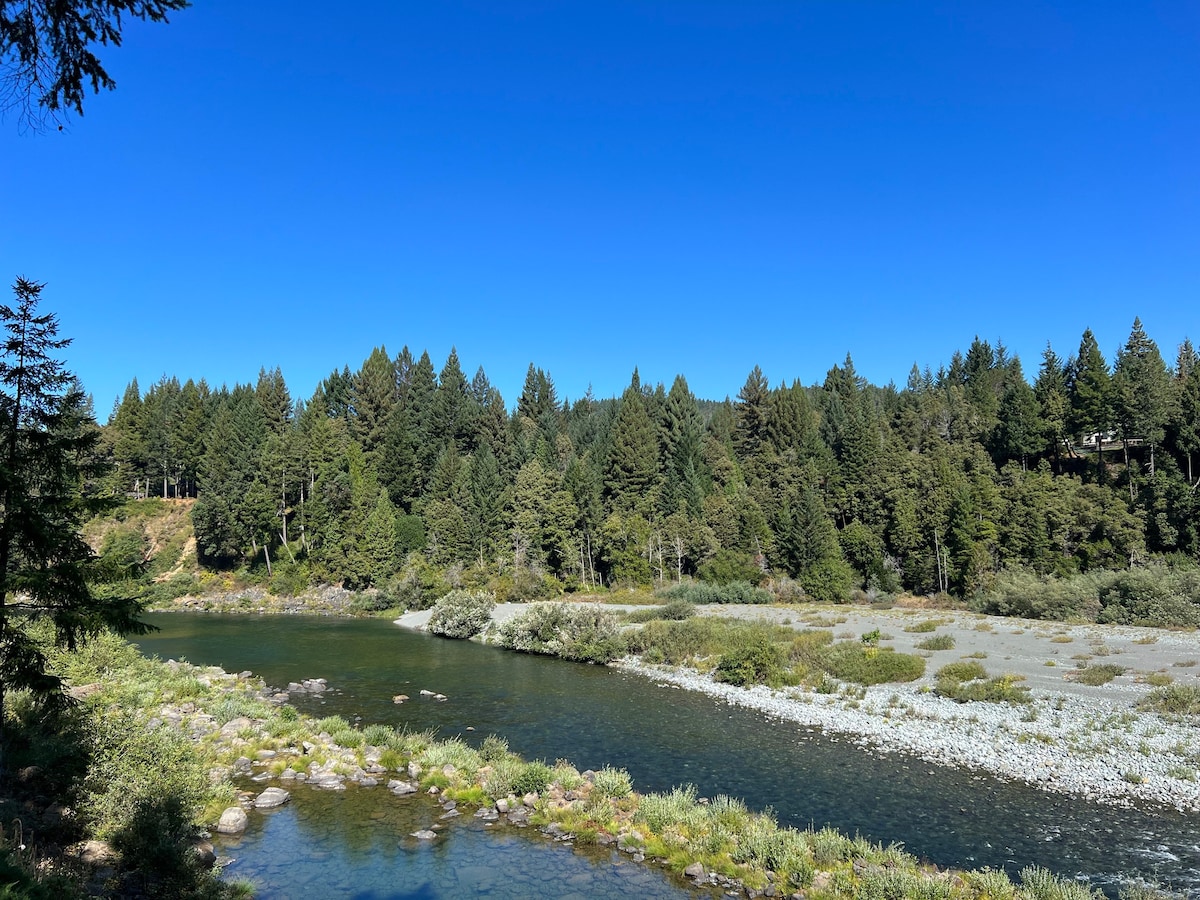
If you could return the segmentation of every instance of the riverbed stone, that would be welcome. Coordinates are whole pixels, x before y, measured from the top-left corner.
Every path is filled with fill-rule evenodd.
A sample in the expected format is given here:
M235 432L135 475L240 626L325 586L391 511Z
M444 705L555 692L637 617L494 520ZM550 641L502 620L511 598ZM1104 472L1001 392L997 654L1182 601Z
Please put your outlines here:
M684 870L683 874L689 878L700 879L705 878L706 874L703 864L697 861L687 866Z
M223 811L216 827L217 832L223 834L237 834L243 832L247 826L248 820L247 812L240 807L229 807Z
M434 840L436 837L436 833L430 830L423 829L415 832L410 835L419 840Z
M262 809L267 809L281 806L290 800L290 793L282 788L276 787L269 787L256 797L254 803L255 808Z

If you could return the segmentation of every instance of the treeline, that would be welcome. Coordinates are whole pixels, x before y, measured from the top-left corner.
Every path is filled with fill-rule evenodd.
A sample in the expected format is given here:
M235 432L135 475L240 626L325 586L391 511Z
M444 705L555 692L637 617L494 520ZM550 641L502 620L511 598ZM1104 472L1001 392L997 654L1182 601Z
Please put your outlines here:
M257 384L218 389L165 377L144 393L132 382L104 428L114 493L197 498L192 514L200 559L208 567L251 567L273 577L420 592L418 583L491 585L502 597L680 580L771 582L777 591L819 599L845 599L852 591L976 594L1009 569L1051 577L1135 566L1153 557L1195 561L1200 555L1200 505L1193 459L1200 448L1200 359L1188 340L1171 367L1137 321L1110 366L1089 329L1067 359L1047 347L1031 385L1017 356L977 338L937 373L914 366L904 387L868 385L848 357L817 385L772 385L756 366L732 401L698 402L682 375L666 386L642 384L636 371L620 398L560 400L550 375L532 365L512 410L481 369L468 381L453 350L438 373L428 356L375 348L357 371L333 371L305 401L295 401L279 370L261 372Z

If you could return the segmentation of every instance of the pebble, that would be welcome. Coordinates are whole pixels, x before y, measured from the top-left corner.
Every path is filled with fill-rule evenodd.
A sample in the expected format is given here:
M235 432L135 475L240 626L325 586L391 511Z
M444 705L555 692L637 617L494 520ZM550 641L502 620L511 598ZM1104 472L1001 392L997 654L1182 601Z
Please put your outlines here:
M1024 781L1046 791L1086 797L1125 808L1143 802L1162 803L1186 812L1200 811L1200 781L1185 781L1168 773L1187 766L1186 757L1200 751L1200 738L1195 727L1100 700L1073 697L1059 710L1059 697L1036 697L1031 704L978 703L960 704L910 685L886 684L868 688L866 698L851 702L835 695L801 694L802 700L762 685L740 688L716 682L692 669L652 666L629 657L616 664L621 669L713 696L733 705L755 709L780 720L851 737L856 744L886 751L906 752L938 765L981 770L997 776ZM890 696L898 694L899 704L889 705Z

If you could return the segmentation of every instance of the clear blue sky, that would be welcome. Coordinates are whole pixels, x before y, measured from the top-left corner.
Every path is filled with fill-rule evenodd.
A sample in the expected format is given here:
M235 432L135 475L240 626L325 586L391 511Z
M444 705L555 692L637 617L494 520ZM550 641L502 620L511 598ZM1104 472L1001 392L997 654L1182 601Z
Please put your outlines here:
M721 3L375 2L339 6L302 0L203 0L165 25L129 24L123 48L102 53L118 90L91 99L63 132L23 136L11 118L0 129L0 277L48 281L44 297L75 341L67 361L94 394L100 419L133 375L145 388L165 373L232 385L278 364L298 398L336 366L358 367L374 345L428 349L438 369L455 344L469 378L479 364L513 404L530 360L550 372L562 396L618 394L637 365L644 381L669 383L681 371L700 397L734 395L756 363L772 381L816 382L849 351L870 381L903 383L913 361L936 368L975 336L1003 340L1033 374L1047 340L1065 357L1091 326L1110 360L1138 314L1170 363L1182 338L1200 335L1200 3L852 2Z

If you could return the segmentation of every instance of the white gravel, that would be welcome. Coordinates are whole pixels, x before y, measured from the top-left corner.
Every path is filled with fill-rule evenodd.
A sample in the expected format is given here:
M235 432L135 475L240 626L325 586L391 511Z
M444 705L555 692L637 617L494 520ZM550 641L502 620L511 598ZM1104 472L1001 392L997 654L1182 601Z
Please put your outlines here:
M937 633L954 635L955 648L930 654L925 678L908 684L887 684L864 688L849 684L833 695L803 689L740 688L714 682L710 676L689 668L646 665L631 657L615 664L623 670L708 695L730 704L756 709L779 720L775 727L799 726L855 736L871 752L906 752L936 764L968 768L1030 783L1039 788L1123 806L1149 802L1200 812L1200 730L1194 722L1135 711L1135 705L1151 688L1144 677L1151 672L1167 673L1180 684L1200 682L1194 663L1200 656L1200 639L1196 634L1144 629L1036 622L980 616L964 612L902 609L879 611L855 607L785 607L734 606L701 608L702 614L767 620L797 628L832 627L842 640L879 627L886 645L907 653L930 634L911 630L923 619L937 619ZM981 659L990 674L1013 673L1032 689L1032 704L958 703L929 692L936 668L968 656ZM1083 662L1120 664L1129 670L1108 684L1091 688L1071 678ZM426 624L411 613L396 623L421 629ZM521 605L505 605L497 619L517 613Z

